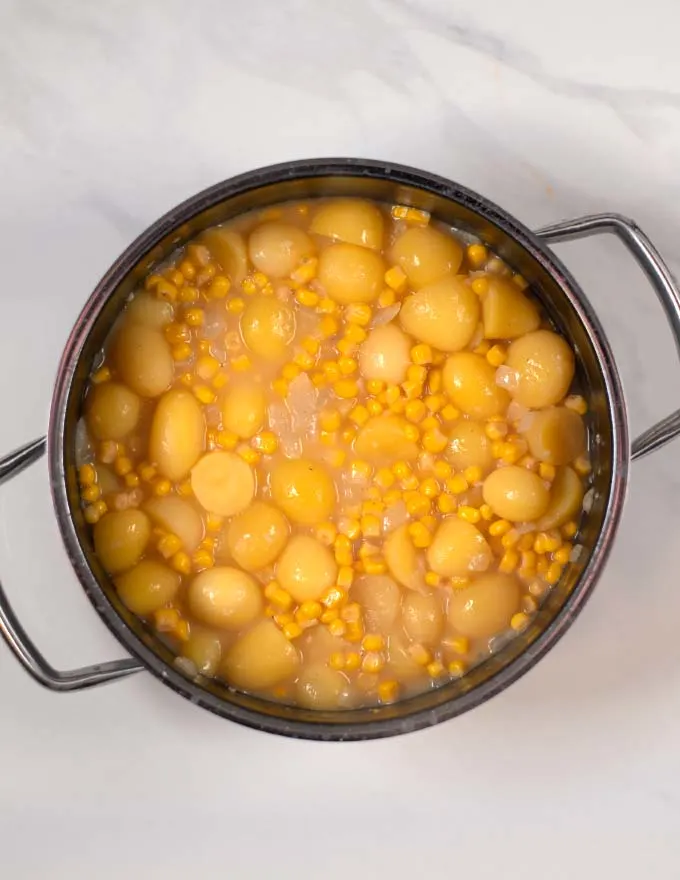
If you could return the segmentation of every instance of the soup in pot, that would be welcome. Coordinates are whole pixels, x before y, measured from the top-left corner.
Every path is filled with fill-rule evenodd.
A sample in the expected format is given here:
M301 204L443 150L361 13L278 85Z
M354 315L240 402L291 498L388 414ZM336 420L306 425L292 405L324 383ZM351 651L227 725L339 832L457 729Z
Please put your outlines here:
M205 231L145 280L114 326L87 385L78 449L83 516L91 528L94 550L127 609L143 618L174 650L185 673L219 677L234 688L304 707L327 710L389 703L462 676L508 637L523 630L571 560L589 472L585 398L574 392L575 356L568 342L551 326L525 281L486 248L413 208L352 199L323 199L277 206Z

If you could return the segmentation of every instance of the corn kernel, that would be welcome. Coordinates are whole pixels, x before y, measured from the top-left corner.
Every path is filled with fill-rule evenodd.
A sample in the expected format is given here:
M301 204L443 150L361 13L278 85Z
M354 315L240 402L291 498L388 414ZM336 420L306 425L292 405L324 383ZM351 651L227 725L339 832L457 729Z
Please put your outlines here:
M334 652L330 654L328 664L332 669L339 671L345 669L346 663L345 657L344 653L340 652Z
M171 354L174 361L181 362L186 361L191 357L193 350L191 346L187 343L180 343L171 347Z
M83 514L85 520L88 524L93 525L97 523L101 517L101 515L98 510L96 504L86 507Z
M189 575L191 571L191 560L189 556L186 552L180 551L173 556L170 562L172 568L181 574Z
M454 495L462 494L469 489L469 485L463 475L459 474L456 474L448 480L446 484L447 491Z
M108 366L103 366L98 370L91 376L91 380L93 384L101 384L106 382L111 379L111 371Z
M420 522L409 524L408 528L408 532L413 544L416 548L423 549L429 547L432 542L432 536L429 530Z
M222 275L216 275L209 284L207 291L207 296L212 299L224 299L229 292L231 285L230 279Z
M466 655L470 649L470 643L468 638L464 636L457 636L447 639L445 642L446 647L453 652L462 656Z
M177 626L180 618L179 613L175 608L163 608L154 612L154 626L157 631L162 632L173 632Z
M501 543L504 549L508 549L513 547L519 542L521 535L517 529L511 528L501 537Z
M96 471L93 465L89 464L84 464L79 469L78 474L80 485L86 487L93 485L96 481L97 477Z
M553 553L552 558L554 562L564 565L570 561L572 551L573 547L570 543L566 543Z
M413 644L408 649L408 653L416 664L423 666L427 666L432 660L432 656L428 649L420 644Z
M337 608L330 608L323 612L320 618L320 622L326 625L339 618L339 612Z
M560 579L564 567L558 562L552 562L549 566L545 575L546 582L551 585L555 585Z
M541 478L547 481L552 482L556 475L556 471L555 466L544 462L541 462L539 465L538 471Z
M490 522L493 518L494 514L492 509L489 505L484 503L479 508L481 516L483 521Z
M576 412L581 415L585 415L589 409L585 398L580 395L571 395L564 399L564 406Z
M101 495L100 487L94 484L82 489L81 493L81 497L83 501L89 503L93 503L97 501Z
M440 585L441 581L440 576L436 573L432 571L428 571L425 575L424 579L426 584L429 586L436 587Z
M433 357L432 349L429 344L421 343L412 347L410 353L413 364L420 366L427 365L432 363ZM422 375L419 371L418 376Z
M502 440L507 434L509 429L507 423L501 420L490 420L485 427L486 436L493 441Z
M424 365L412 364L407 369L407 379L414 383L421 385L423 385L427 377L427 369Z
M334 523L330 522L322 523L317 526L315 532L317 539L327 546L331 546L337 537L337 529Z
M285 637L289 640L293 640L297 638L302 634L303 630L301 626L295 621L286 623L282 628L282 631Z
M406 206L394 205L391 209L392 218L399 220L403 220L412 225L427 226L430 220L430 214L426 211Z
M441 514L446 514L451 513L457 508L457 502L450 494L441 494L437 500L437 506Z
M457 678L462 677L465 673L466 668L464 663L460 660L456 660L449 663L447 669L449 673L452 677Z
M345 306L344 314L346 321L351 322L360 326L365 327L370 323L372 316L372 309L367 303L353 303Z
M351 565L353 560L352 553L352 547L350 539L344 534L339 534L335 540L334 547L335 558L338 565L342 566L347 565Z
M385 646L385 641L382 635L378 634L366 634L362 641L362 649L368 652L375 651L375 652L383 650Z
M521 569L528 572L536 568L537 561L537 554L532 550L525 550L521 552Z
M385 390L385 381L378 379L370 379L365 382L367 392L373 395L377 395Z
M327 297L322 297L317 306L317 311L322 314L330 316L334 314L338 311L338 304L333 300ZM336 328L334 332L337 332L338 326L336 321ZM333 335L332 333L328 335Z
M413 400L409 400L405 405L404 414L409 421L416 423L420 422L427 415L427 408L424 402L418 398Z
M365 558L363 562L364 568L366 574L375 575L385 574L387 571L387 566L383 559L374 556Z
M357 425L360 426L364 424L369 418L369 414L367 409L364 405L358 404L349 412L348 418Z
M390 289L396 292L401 292L406 285L407 277L403 270L398 266L393 266L384 274L384 282Z
M472 244L467 247L466 253L468 261L471 267L476 270L481 268L486 262L488 258L488 250L484 245L478 244Z
M517 567L520 561L519 553L513 549L507 549L501 559L498 568L502 573L512 573Z
M479 296L483 296L487 293L489 288L489 284L488 279L481 277L473 279L471 286L473 291Z
M333 390L338 397L342 399L350 399L356 397L359 391L358 385L356 381L351 379L341 379L333 383Z
M511 628L516 632L520 632L526 628L530 622L530 618L528 614L522 612L518 612L511 617L510 624Z
M399 690L399 684L394 680L379 682L378 689L378 696L381 703L391 703L397 700Z
M497 344L492 346L486 354L486 358L489 364L494 367L499 367L504 364L507 357L507 347Z
M447 404L442 407L440 411L440 415L442 419L447 422L451 422L455 421L460 418L460 411L455 407L451 404Z
M158 542L156 546L159 553L166 559L168 559L178 553L182 548L182 542L178 536L173 534L165 534Z
M245 461L249 464L252 465L258 464L262 456L258 451L245 445L240 445L236 450L237 454Z
M439 660L435 660L427 665L426 670L429 676L433 678L436 678L440 676L444 673L444 666Z
M284 379L277 379L272 382L272 388L278 395L282 397L286 397L288 393L288 382Z
M323 607L320 602L311 600L301 603L296 614L296 618L299 622L313 620L317 620L321 615L323 611Z
M192 555L192 562L195 568L199 570L214 567L214 559L211 553L207 550L199 549Z
M345 331L345 338L350 342L356 344L362 343L367 338L367 331L361 326L354 323L349 323Z
M422 445L428 452L437 453L442 452L446 447L448 442L447 438L439 430L435 429L435 430L425 432L422 439Z
M439 459L435 461L433 468L434 473L437 478L445 480L451 476L452 468L450 464L442 459Z
M328 623L328 630L330 634L337 637L341 637L345 635L347 630L347 624L341 618L337 618Z
M235 449L238 444L239 437L234 432L227 430L220 430L217 435L217 444L221 449L231 450Z
M153 488L154 494L158 496L164 496L170 493L172 487L170 481L164 478L161 478L156 481Z
M360 653L353 651L345 653L345 669L348 671L354 671L360 668L362 659Z
M193 392L196 398L203 404L208 405L215 402L217 398L217 396L213 389L205 385L198 385L194 387Z
M584 456L580 456L574 461L573 466L574 470L581 476L587 476L591 471L591 465L588 459Z
M438 496L441 490L438 481L434 478L430 477L421 481L419 489L422 494L427 498L432 499Z
M316 276L318 265L318 259L315 257L308 257L302 261L298 267L291 273L291 279L299 283L304 284L308 283L313 280Z
M205 317L203 309L199 308L191 308L186 311L184 317L187 324L193 327L198 327L202 325Z
M481 514L479 509L466 505L460 505L457 510L457 516L468 523L475 524L479 523L481 519Z

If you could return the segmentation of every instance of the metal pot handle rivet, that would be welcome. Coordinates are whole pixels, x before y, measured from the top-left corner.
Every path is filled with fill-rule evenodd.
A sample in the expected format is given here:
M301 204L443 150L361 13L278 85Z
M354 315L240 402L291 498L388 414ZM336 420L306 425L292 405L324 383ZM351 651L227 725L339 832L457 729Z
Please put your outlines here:
M631 253L649 280L663 308L671 329L677 350L680 356L680 290L676 281L661 255L648 237L633 220L618 214L595 214L542 227L535 233L547 242L563 242L587 237L594 234L607 233L616 235ZM633 441L631 449L631 459L636 460L661 448L680 434L680 408L648 429Z
M73 670L61 671L54 669L43 656L34 644L15 615L0 581L0 633L16 657L29 674L40 684L53 691L62 692L80 690L104 684L143 670L144 666L131 659L126 659L88 666ZM46 448L46 438L40 438L17 449L0 460L0 485L15 476L44 455Z

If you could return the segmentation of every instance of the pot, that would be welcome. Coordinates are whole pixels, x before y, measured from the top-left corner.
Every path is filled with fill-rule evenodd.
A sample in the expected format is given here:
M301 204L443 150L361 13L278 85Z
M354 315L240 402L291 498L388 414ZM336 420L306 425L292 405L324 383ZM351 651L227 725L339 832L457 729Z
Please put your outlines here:
M658 449L680 432L680 410L647 431L630 446L624 398L618 372L605 334L585 294L547 244L606 232L618 236L645 272L660 301L680 350L680 291L655 247L633 221L615 214L594 215L532 231L485 198L449 180L404 166L353 159L293 161L240 175L199 193L162 217L133 242L107 272L87 302L68 339L57 374L47 434L0 460L0 482L13 477L47 451L53 502L62 538L75 572L98 614L132 658L69 671L56 671L36 648L12 610L8 597L0 585L0 632L22 665L41 684L54 691L80 690L147 670L182 696L224 717L261 730L296 737L323 740L357 740L389 736L419 729L459 715L498 694L532 667L569 628L591 594L606 561L621 517L630 461ZM217 680L191 676L175 663L173 654L146 625L123 606L96 557L80 506L75 457L75 434L85 386L94 359L128 296L154 266L200 231L249 210L289 200L342 195L406 204L429 211L435 218L480 238L534 286L549 317L577 350L577 380L589 397L590 447L593 470L591 504L579 537L582 549L527 628L464 677L393 705L333 712L312 711L278 704L233 690Z

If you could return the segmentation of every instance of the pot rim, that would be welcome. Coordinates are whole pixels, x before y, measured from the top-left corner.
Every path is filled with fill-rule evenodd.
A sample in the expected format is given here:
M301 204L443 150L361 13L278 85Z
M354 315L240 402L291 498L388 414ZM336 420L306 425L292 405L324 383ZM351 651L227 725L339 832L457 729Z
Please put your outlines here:
M613 356L600 323L581 289L566 268L538 236L497 205L473 191L443 177L396 163L350 158L322 158L279 163L247 172L213 185L171 209L136 238L106 272L87 301L68 338L57 371L48 427L48 466L52 498L61 535L70 560L90 601L115 638L157 678L181 695L216 714L258 730L304 739L345 741L380 738L417 730L462 714L498 694L526 673L552 648L572 624L592 592L610 552L622 512L630 456L624 396ZM64 441L67 407L75 371L86 341L104 305L130 271L168 235L196 215L236 195L283 181L325 177L367 177L408 186L463 204L515 240L559 284L587 330L602 372L612 430L612 456L609 492L601 528L582 575L552 621L523 652L478 686L434 708L418 709L406 715L343 723L310 722L269 715L222 700L183 675L174 665L165 662L135 634L113 606L87 562L69 509ZM404 707L411 701L406 700L394 705Z

